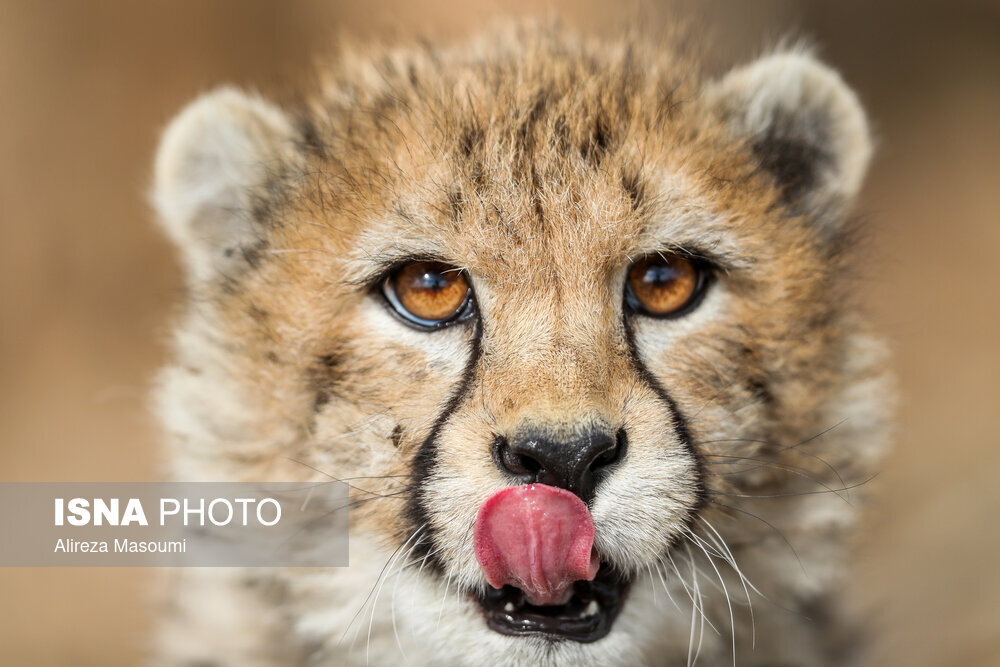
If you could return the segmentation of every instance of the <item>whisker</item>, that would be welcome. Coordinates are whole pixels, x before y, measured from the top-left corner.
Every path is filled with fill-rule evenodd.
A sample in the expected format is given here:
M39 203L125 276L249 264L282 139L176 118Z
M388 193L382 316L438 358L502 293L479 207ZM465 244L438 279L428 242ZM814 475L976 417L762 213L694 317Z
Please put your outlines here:
M868 478L860 482L837 489L807 491L790 493L772 494L749 494L729 493L713 490L705 490L710 494L731 497L762 499L769 499L833 493L842 499L844 498L836 492L850 490L864 485L868 483L878 476L878 472ZM844 499L849 505L850 502Z
M310 464L290 457L284 457L289 461L301 465L322 475L334 481L345 483L350 488L356 491L372 495L380 495L376 492L347 483L346 479L360 479L358 478L339 478L329 473L323 471ZM395 475L391 477L409 477L409 475ZM379 477L373 477L373 479L379 479Z
M371 636L378 599L385 582L389 579L387 575L378 586L370 610L370 619L368 629L366 645L366 665L370 663L369 654L370 650ZM422 531L426 524L422 524L403 544L401 549L397 549L397 555L393 562L401 556L406 553L405 549L408 544Z
M680 611L680 607L672 595L665 577L665 572L666 564L663 562L662 555L657 561L656 571L659 578L668 597L668 598L678 611Z
M652 595L653 599L654 606L658 606L656 595L656 591L655 582L653 578L651 565L647 563L647 571L649 575Z
M789 548L795 557L804 574L807 574L803 564L796 550L787 537L783 532L771 523L758 515L744 509L722 503L712 499L713 505L730 510L736 511L751 517L765 524L781 538Z
M725 596L731 624L731 639L733 663L734 667L736 664L736 646L735 623L732 604L727 587L723 578L711 555L702 545L697 542L693 542L697 547L701 548L721 585ZM691 537L697 538L697 536L688 531Z
M809 474L805 469L787 464L779 463L753 457L744 457L732 455L712 454L704 454L704 457L729 459L725 461L705 461L705 465L730 465L734 466L741 465L749 466L749 468L725 473L709 473L716 476L742 475L760 468L768 468L785 471L804 478L839 496L840 490L832 488L825 483ZM846 502L850 503L848 498L841 496Z
M395 604L396 596L400 578L403 572L410 563L409 559L415 549L423 539L423 534L411 546L403 559L404 565L397 570L395 574L395 578L390 605L393 631L396 643L405 662L409 665L409 662L399 636L396 620ZM426 523L418 531L422 531Z
M700 612L701 620L699 631L697 648L694 655L693 661L689 659L689 664L693 667L696 663L703 645L704 632L704 628L706 617L696 569L693 563L693 557L689 548L686 544L685 547L692 573L692 584L698 600L698 608Z
M401 550L403 545L401 543L392 553L383 566L378 576L369 593L356 613L345 629L340 641L342 642L346 637L347 633L358 617L366 606L371 597L374 593L376 587L392 561L394 556Z
M440 627L441 617L442 619L444 605L447 599L451 578L452 576L450 571L445 582L444 595L443 593L441 604L439 609L439 613L436 625L436 633Z
M710 534L709 537L716 545L721 550L725 553L724 559L730 566L737 575L744 590L750 614L751 626L752 647L755 647L755 615L752 600L750 594L750 588L759 595L767 599L751 581L745 575L737 563L734 555L719 532L708 520L701 516L696 517L701 521L711 530L714 535ZM694 536L700 541L702 541L700 537Z
M816 460L824 465L838 478L838 482L843 486L845 483L838 470L824 459L813 453L802 451L800 447L813 441L838 427L848 420L844 419L839 422L800 442L793 445L784 445L766 440L750 438L727 438L695 442L696 445L720 444L738 442L742 442L758 444L773 448L782 451L796 450L803 455Z
M665 554L670 561L673 570L693 605L697 606L698 602L691 584L688 584L680 573L679 569L670 552L669 551ZM718 630L709 619L708 622L709 626L718 634ZM693 565L693 563L689 563L693 575L696 569Z

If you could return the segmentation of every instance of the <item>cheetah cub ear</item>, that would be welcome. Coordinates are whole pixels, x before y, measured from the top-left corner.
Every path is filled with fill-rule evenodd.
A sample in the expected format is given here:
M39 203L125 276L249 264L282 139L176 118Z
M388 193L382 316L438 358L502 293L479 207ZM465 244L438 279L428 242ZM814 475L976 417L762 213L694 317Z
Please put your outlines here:
M180 248L191 280L200 281L218 274L233 275L252 262L266 231L268 211L284 180L289 178L299 161L293 126L281 110L260 98L225 88L205 95L193 102L172 121L163 135L155 163L153 201L167 234Z
M782 191L785 200L795 211L813 216L829 235L835 233L837 224L859 190L872 152L872 143L865 115L856 96L837 73L806 53L794 51L774 54L733 70L706 88L708 103L719 112L735 135L748 141L762 168L768 172Z

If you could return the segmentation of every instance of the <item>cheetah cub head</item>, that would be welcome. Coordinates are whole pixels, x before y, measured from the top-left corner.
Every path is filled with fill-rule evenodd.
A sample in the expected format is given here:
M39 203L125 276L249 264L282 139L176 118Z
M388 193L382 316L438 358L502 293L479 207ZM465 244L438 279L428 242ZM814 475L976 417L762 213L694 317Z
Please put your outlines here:
M758 658L792 642L790 624L824 601L837 578L840 548L853 506L841 498L869 476L881 438L879 355L855 312L848 262L853 238L846 214L869 162L870 138L858 100L835 73L803 52L779 52L705 82L666 47L597 43L529 31L482 39L467 47L347 55L307 101L290 110L228 88L194 102L167 129L156 164L155 201L165 228L182 252L190 293L158 396L176 476L191 480L347 480L352 484L351 567L320 572L267 572L288 582L280 616L288 629L280 638L318 656L338 656L359 632L370 654L392 665L395 650L448 664L660 661L698 646L703 655L756 649Z

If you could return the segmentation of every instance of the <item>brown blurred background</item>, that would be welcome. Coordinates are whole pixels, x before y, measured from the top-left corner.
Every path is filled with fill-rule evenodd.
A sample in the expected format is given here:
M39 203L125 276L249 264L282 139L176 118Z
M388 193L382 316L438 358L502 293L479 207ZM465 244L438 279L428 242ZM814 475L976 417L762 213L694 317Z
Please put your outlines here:
M170 248L157 232L145 198L158 132L186 100L224 81L251 86L282 98L293 91L315 56L329 50L338 32L361 37L418 31L441 38L458 37L493 16L560 13L566 23L601 33L635 20L667 26L673 14L667 5L636 2L532 3L372 0L360 7L338 2L0 1L0 481L154 480L157 431L146 409L149 380L163 358L167 318L178 295L179 275ZM869 513L850 597L870 618L878 638L871 665L1000 665L1000 405L1000 219L1000 4L993 2L798 2L699 2L696 15L712 32L713 67L750 57L786 34L807 35L858 90L874 121L881 145L861 205L873 227L869 289L871 315L893 340L902 396L898 444L877 483L881 502ZM0 569L0 664L135 664L150 620L143 601L151 571L135 569Z

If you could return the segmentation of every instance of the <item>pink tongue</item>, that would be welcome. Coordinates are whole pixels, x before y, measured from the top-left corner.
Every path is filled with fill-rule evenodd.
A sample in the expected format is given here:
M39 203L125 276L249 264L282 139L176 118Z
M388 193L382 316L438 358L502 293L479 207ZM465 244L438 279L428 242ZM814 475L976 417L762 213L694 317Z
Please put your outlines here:
M522 590L530 604L541 606L565 604L572 595L572 586L575 581L594 579L599 567L599 559L592 551L594 528L588 509L579 497L569 491L542 484L532 484L506 488L489 498L480 509L475 527L474 540L475 553L490 585L496 588L509 584Z

